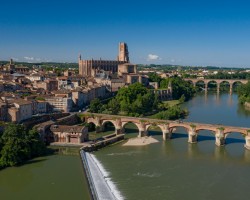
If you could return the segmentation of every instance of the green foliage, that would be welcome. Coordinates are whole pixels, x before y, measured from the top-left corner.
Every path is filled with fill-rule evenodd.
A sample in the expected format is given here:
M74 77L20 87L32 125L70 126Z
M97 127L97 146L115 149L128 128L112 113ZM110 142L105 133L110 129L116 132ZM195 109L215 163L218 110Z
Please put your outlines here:
M148 112L150 112L154 109L156 109L159 102L157 95L156 95L141 84L140 83L136 83L127 87L121 88L118 92L116 99L120 104L120 111L126 113L131 116L140 116Z
M172 84L172 88L173 94L172 93L173 99L179 99L184 95L186 101L193 97L195 93L195 89L192 84L188 82L183 80L182 78L178 77L172 77L174 78L170 78Z
M119 90L115 98L113 98L106 104L102 105L102 104L99 99L95 99L91 102L90 107L90 112L98 113L111 114L119 114L123 113L130 116L142 116L149 112L153 112L152 111L157 109L159 103L158 96L148 89L141 84L139 83L135 83L128 86L129 87L124 87Z
M41 101L45 101L45 98L41 97L36 97L35 100Z
M101 111L102 105L102 104L100 100L100 99L95 98L95 99L92 100L89 107L89 111L93 113L97 113Z
M184 103L185 101L185 95L184 94L180 97L179 101L180 103Z
M161 80L160 84L160 88L168 88L169 80L169 78L164 78L166 79Z
M206 76L206 79L248 79L250 78L250 74L246 72L242 72L238 71L237 72L233 74L229 74L228 72L224 72L220 71L216 74L210 74Z
M44 143L41 139L39 134L36 129L32 129L27 132L27 134L28 144L30 148L30 156L33 157L39 156L43 155L46 149L46 147Z
M155 118L165 120L173 120L185 117L188 113L188 111L186 110L182 110L179 106L175 105L176 106L169 107L169 109L165 111L162 111L158 113L155 115L154 116Z
M110 111L110 114L118 114L120 110L120 105L117 99L115 98L114 98L109 101L107 106L109 111Z
M248 81L247 84L242 84L244 85L239 86L237 92L239 97L239 101L242 105L243 104L246 102L250 102L250 81Z
M32 130L28 131L22 125L10 124L5 128L5 129L3 134L1 135L0 142L0 151L1 149L0 158L0 168L4 167L13 166L23 163L23 162L36 156L43 155L41 154L45 153L46 148L43 142L42 142L38 133L36 130Z
M162 78L155 72L153 73L149 73L148 75L150 83L151 82L158 82L159 85L162 80Z

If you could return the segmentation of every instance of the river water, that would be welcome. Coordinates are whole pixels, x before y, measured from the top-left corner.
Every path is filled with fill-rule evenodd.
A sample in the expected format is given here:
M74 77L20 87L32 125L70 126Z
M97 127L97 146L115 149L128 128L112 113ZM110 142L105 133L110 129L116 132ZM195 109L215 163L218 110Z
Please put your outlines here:
M244 148L244 137L237 133L230 134L226 140L227 144L223 147L219 147L215 146L215 139L213 133L206 131L199 132L198 140L198 144L188 144L187 134L184 129L177 129L170 141L163 141L160 132L150 130L150 134L161 142L141 147L125 147L120 144L105 148L95 153L95 155L103 165L106 170L110 172L110 177L122 194L124 199L135 200L152 200L150 199L160 200L164 199L175 200L183 199L188 200L219 200L224 199L231 200L235 199L248 200L250 195L249 184L250 186L250 151ZM188 108L190 113L185 121L221 124L236 126L250 127L250 116L248 112L238 105L237 94L230 95L227 93L209 93L205 95L201 93L188 102L181 106ZM136 135L137 129L129 135Z
M79 149L74 149L60 148L58 154L45 157L37 158L29 162L22 166L18 167L13 167L5 169L0 171L0 199L3 200L56 200L58 199L63 200L89 200L90 198L89 194L86 180L84 175L81 161L79 155Z

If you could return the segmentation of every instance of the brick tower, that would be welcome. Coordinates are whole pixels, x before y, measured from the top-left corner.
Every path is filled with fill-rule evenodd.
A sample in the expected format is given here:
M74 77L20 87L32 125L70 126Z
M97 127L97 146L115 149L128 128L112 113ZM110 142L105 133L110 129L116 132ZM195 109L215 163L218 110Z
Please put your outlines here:
M129 63L129 56L128 47L126 43L122 42L123 43L119 43L119 51L118 60L121 61L128 63Z

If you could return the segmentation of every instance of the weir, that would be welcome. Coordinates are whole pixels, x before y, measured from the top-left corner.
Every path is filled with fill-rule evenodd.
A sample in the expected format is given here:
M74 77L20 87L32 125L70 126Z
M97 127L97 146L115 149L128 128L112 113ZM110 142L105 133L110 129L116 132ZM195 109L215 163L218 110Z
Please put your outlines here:
M83 165L89 184L90 190L91 190L92 198L95 200L120 200L124 199L119 192L114 184L110 179L108 176L108 174L99 162L94 156L93 154L86 152L83 150L81 150L80 153Z

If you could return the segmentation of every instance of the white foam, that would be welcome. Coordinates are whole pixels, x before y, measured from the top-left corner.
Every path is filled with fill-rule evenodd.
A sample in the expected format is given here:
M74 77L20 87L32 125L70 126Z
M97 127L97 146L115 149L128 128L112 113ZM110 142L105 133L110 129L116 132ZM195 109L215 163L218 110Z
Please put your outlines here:
M123 155L131 156L135 154L141 153L138 151L131 151L129 152L115 153L110 153L106 155L111 156L125 156Z
M92 159L99 170L101 172L102 176L102 177L105 181L105 182L113 195L116 198L114 199L120 200L124 200L125 198L117 188L116 184L114 183L110 177L109 178L110 173L106 171L106 170L102 164L96 157L94 154L88 153L87 152ZM93 178L95 178L94 176ZM98 188L97 189L98 191Z
M136 172L138 173L134 174L134 176L138 176L145 177L154 178L159 177L162 175L159 173L154 173L156 172L152 173L144 173Z

